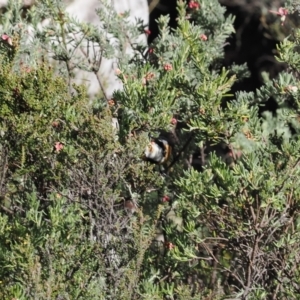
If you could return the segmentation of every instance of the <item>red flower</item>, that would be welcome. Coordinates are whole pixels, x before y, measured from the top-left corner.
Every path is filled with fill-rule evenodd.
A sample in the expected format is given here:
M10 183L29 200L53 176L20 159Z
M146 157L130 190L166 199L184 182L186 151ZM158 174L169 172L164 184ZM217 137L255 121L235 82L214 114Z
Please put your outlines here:
M173 117L171 120L171 124L174 125L178 124L177 123L177 119Z
M277 10L279 11L274 11L270 10L269 12L274 13L279 16L281 16L281 21L282 21L281 25L283 25L285 21L286 17L288 13L288 10L284 8L281 7Z
M153 53L154 49L153 51L153 48L149 48L148 52L151 53Z
M194 1L190 1L188 5L189 8L192 9L199 9L200 8L200 4L198 2Z
M200 37L200 38L202 41L206 41L208 39L206 35L205 34L201 34Z
M145 85L146 85L146 83L155 77L155 74L153 72L149 72L145 75L146 76L142 78L142 84Z
M59 122L57 121L53 121L52 124L53 127L55 128L59 127Z
M175 248L175 245L173 243L169 242L165 242L165 247L170 250L171 250Z
M146 35L150 35L151 33L151 31L147 29L145 29L144 32Z
M169 197L165 195L164 197L163 195L162 202L169 202L170 198Z
M279 11L273 11L271 10L269 11L278 15L283 16L288 14L288 10L284 8L281 7L277 10Z
M54 148L55 146L55 150L58 154L63 148L63 144L59 142L56 142Z
M114 99L110 99L109 101L108 99L108 105L111 107L115 105L115 103Z
M10 45L11 47L12 45L12 41L11 37L6 34L2 34L1 39L2 37L2 41L3 41Z
M173 68L171 64L167 63L164 65L164 70L169 71L171 71Z
M155 77L155 74L152 72L148 72L145 77L147 79L145 80L150 80Z

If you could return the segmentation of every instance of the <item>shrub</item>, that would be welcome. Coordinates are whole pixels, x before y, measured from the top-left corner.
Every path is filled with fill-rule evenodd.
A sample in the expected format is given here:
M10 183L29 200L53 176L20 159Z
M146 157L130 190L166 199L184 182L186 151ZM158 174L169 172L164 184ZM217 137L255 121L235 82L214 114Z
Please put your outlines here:
M291 65L295 75L284 73L272 80L264 73L265 85L254 93L239 92L235 95L230 95L231 85L247 73L244 66L222 69L225 41L233 32L233 17L224 17L225 11L217 1L203 0L178 3L178 27L172 31L168 26L168 17L159 19L160 36L148 47L133 44L133 55L120 58L118 67L123 89L115 92L113 100L102 95L89 99L85 87L72 84L73 70L83 66L71 52L80 47L108 47L100 54L106 57L114 54L98 29L69 18L59 5L51 2L39 3L23 20L18 13L17 4L13 3L2 18L3 32L0 48L0 140L0 186L1 196L0 217L1 239L0 298L8 299L228 299L233 297L243 299L292 299L298 294L299 269L298 194L299 152L298 127L297 39L283 41L277 50L279 59ZM141 157L148 142L148 135L163 136L174 147L169 165L157 166L143 161ZM260 115L259 109L271 97L279 104L275 113L266 112ZM143 24L134 28L127 24L125 13L124 22L133 36L144 30ZM38 22L49 17L52 31L47 26L37 30ZM83 38L74 45L72 37L76 29ZM118 22L109 30L118 37ZM47 55L52 52L55 64ZM34 28L28 31L29 21Z

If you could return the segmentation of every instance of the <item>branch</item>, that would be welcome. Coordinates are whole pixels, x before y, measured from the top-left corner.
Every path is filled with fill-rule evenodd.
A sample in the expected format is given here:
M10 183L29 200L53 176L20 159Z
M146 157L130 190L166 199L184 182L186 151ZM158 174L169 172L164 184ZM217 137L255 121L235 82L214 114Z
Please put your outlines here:
M166 172L173 167L174 164L179 160L180 156L186 149L192 140L192 139L194 136L194 132L191 132L191 133L188 139L184 145L173 160L171 164L166 168Z

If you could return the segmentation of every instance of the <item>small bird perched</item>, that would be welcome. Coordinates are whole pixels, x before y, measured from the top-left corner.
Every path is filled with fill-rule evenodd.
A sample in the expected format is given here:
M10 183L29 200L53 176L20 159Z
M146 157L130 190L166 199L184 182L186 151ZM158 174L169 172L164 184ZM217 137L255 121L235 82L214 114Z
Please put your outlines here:
M152 139L148 145L147 145L145 150L143 159L152 163L159 164L165 164L171 159L172 153L172 148L167 140L162 138L152 138Z

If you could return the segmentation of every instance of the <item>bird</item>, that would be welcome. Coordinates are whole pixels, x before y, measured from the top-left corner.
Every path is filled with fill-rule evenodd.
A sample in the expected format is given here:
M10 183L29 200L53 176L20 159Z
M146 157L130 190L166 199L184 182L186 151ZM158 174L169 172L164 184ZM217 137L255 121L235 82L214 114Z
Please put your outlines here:
M145 149L143 158L144 160L152 163L161 165L169 162L172 156L172 147L169 142L165 139L161 137L155 138L152 137L151 140Z

